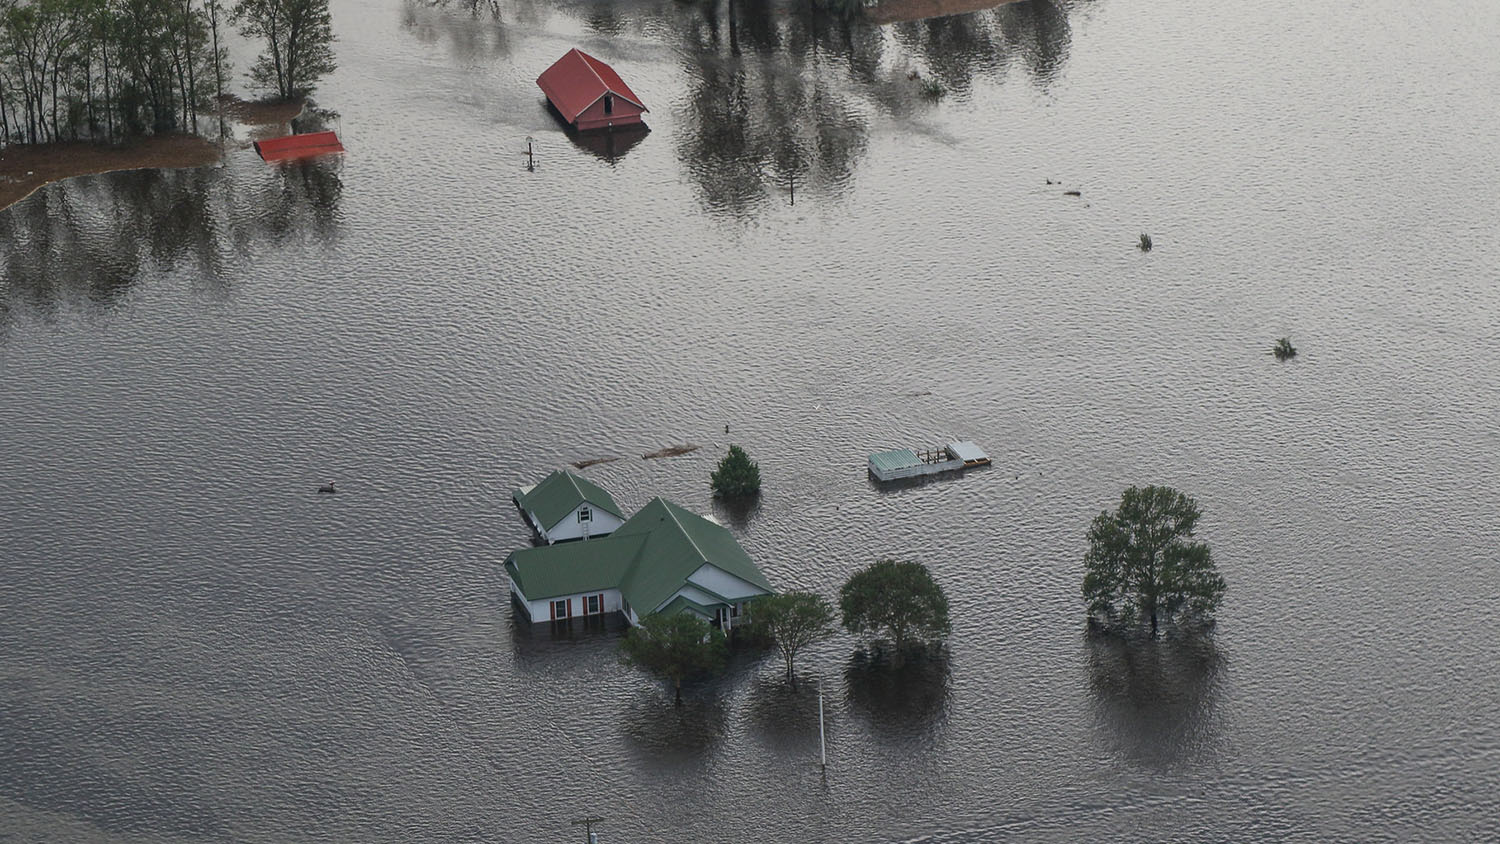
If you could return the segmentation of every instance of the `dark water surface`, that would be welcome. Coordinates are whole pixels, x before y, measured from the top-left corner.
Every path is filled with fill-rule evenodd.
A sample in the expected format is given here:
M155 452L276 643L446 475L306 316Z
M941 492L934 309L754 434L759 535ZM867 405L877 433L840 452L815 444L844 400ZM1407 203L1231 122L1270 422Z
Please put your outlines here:
M350 151L341 161L270 168L241 147L217 170L105 175L49 187L0 217L0 838L19 841L577 841L569 819L598 813L606 841L1479 840L1500 837L1500 457L1499 4L1477 1L1340 3L1040 2L891 28L836 24L778 4L334 2L340 69L320 90ZM947 589L957 616L949 656L896 681L868 669L841 635L802 661L827 692L830 761L826 784L816 768L816 697L785 691L774 659L745 658L675 712L665 689L617 663L612 634L534 635L514 627L501 560L527 537L507 499L511 489L575 459L622 456L586 471L633 509L657 493L710 512L706 475L731 439L760 460L768 491L753 514L720 513L776 585L828 592L879 554L924 561ZM1229 592L1213 642L1120 650L1084 640L1078 587L1086 523L1131 483L1170 483L1195 495ZM607 148L570 141L542 108L533 77L573 44L613 62L650 106L650 133ZM954 480L883 492L864 478L866 453L954 436L978 440L999 465ZM675 442L705 445L693 455L646 461L639 456ZM949 89L937 104L922 98L911 69ZM1286 334L1303 353L1285 365L1267 353ZM524 169L526 136L537 138L539 169Z

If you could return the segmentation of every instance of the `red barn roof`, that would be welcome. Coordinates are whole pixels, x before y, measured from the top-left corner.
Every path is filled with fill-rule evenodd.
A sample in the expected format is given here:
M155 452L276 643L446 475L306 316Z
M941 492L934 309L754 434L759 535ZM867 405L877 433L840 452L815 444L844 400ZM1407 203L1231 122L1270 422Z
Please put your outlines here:
M644 111L648 110L639 98L610 66L574 47L538 77L537 83L569 124L595 102L608 93L634 104Z

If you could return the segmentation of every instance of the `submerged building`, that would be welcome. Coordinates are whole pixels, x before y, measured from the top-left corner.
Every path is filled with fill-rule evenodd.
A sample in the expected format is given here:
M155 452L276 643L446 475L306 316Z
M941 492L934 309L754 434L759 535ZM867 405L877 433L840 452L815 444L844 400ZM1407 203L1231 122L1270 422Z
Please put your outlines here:
M513 599L532 623L621 613L632 626L651 613L690 612L728 631L740 620L749 602L774 592L764 576L726 528L658 496L606 537L513 551L505 563Z
M637 125L643 122L642 114L649 110L611 66L574 47L542 73L536 82L564 121L579 130L601 129Z

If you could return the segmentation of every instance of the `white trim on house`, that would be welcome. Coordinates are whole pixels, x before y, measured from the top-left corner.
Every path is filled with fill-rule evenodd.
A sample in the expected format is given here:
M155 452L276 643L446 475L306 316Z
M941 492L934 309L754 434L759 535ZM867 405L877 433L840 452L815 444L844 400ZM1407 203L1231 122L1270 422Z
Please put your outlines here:
M536 514L527 509L526 514L529 521L536 526L538 533L546 544L578 539L602 537L614 532L624 523L622 519L594 505L584 502L552 526L542 526ZM589 519L580 520L580 513L585 510L589 510Z

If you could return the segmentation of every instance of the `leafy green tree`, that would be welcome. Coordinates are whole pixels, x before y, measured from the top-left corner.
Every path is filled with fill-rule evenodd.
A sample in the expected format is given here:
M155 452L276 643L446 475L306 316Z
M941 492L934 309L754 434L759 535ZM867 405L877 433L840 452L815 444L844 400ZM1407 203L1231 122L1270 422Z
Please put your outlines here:
M894 660L899 662L907 649L913 644L944 639L951 629L947 599L925 566L919 563L886 559L854 574L841 589L840 598L843 626L854 634L870 633L890 640L894 647Z
M1160 623L1189 623L1209 620L1222 599L1226 584L1216 570L1207 544L1191 540L1201 512L1193 499L1174 489L1161 485L1125 489L1118 509L1099 513L1089 531L1082 590L1092 620L1107 627L1132 628L1149 618L1151 637L1157 636Z
M798 652L805 647L834 633L834 612L829 602L820 595L807 592L788 592L760 598L752 604L751 613L753 623L771 635L785 662L787 678L795 690L794 662Z
M748 497L760 493L761 481L758 465L750 459L747 453L738 445L731 445L726 456L722 458L711 477L711 485L716 495L722 498Z
M233 8L231 19L246 37L260 37L266 40L266 51L259 56L249 73L255 84L287 100L308 96L314 90L319 79L336 68L332 46L335 37L332 32L328 0L239 0Z
M727 649L723 633L691 613L683 612L672 615L651 614L642 619L640 625L629 630L620 645L625 664L642 668L674 683L676 705L682 705L681 687L684 679L696 674L720 670L727 661Z

